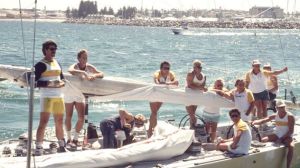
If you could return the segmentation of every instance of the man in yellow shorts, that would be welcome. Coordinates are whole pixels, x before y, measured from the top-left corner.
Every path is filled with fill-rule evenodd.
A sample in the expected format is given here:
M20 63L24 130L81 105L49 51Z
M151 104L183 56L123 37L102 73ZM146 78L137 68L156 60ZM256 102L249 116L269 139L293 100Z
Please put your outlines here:
M64 138L63 125L64 105L62 87L64 86L64 82L62 81L64 78L60 64L56 61L55 56L57 48L57 44L51 40L49 40L43 43L42 48L44 58L38 62L35 66L36 86L40 88L40 105L41 107L40 120L36 135L36 146L35 155L43 155L43 142L45 130L51 114L51 112L54 118L56 134L58 141L59 147L58 152L65 152L65 145Z

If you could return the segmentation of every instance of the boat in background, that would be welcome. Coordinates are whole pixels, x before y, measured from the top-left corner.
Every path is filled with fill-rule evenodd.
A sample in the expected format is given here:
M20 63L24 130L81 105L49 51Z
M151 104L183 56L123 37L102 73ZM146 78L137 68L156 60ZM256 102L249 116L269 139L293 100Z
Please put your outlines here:
M185 23L182 23L180 27L175 27L171 28L172 32L176 35L181 35L185 32L184 31L188 30L188 23L184 22Z

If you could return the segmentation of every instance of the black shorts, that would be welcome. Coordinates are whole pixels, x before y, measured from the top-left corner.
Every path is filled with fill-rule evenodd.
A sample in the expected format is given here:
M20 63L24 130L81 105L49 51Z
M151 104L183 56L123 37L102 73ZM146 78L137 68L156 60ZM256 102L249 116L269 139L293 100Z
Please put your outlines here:
M275 99L277 95L271 92L269 92L269 96L270 100L274 100Z
M269 93L266 89L265 91L258 93L253 93L253 94L255 101L259 100L266 101L270 100Z

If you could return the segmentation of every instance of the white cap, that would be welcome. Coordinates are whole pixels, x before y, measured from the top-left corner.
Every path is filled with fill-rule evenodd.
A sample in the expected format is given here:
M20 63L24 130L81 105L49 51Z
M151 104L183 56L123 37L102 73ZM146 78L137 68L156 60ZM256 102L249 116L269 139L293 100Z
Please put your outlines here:
M283 100L277 100L276 103L276 107L285 107L286 105Z
M256 59L252 61L252 65L261 65L261 62L257 59Z
M271 64L270 63L266 63L266 65L265 63L263 67L266 68L271 68Z

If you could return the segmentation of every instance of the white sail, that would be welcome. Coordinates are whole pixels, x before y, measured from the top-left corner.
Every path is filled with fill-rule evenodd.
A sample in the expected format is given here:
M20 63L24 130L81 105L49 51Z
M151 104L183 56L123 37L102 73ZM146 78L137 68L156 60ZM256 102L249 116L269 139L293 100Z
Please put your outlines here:
M127 101L134 101L139 100L144 101L174 103L172 104L193 105L200 105L214 107L234 107L233 102L219 96L213 92L207 92L195 91L188 89L170 89L164 86L145 83L124 78L109 77L105 77L102 79L96 79L93 81L83 80L77 76L75 76L68 74L64 74L66 79L68 80L67 84L74 88L73 90L80 90L84 94L96 96L101 96L96 99L102 101L122 100ZM26 77L27 72L29 72L29 68L6 65L0 65L0 76L8 79L17 83L22 86L27 86Z
M152 102L164 102L169 103L187 105L185 106L192 105L200 105L212 107L218 107L229 108L234 107L234 103L218 95L214 92L210 91L207 92L197 91L189 89L177 88L179 89L170 89L166 87L158 85L150 85L128 91L111 95L96 97L95 99L99 101L107 101L120 100L125 101L140 100L144 100Z

